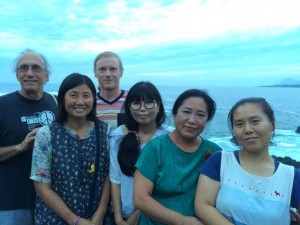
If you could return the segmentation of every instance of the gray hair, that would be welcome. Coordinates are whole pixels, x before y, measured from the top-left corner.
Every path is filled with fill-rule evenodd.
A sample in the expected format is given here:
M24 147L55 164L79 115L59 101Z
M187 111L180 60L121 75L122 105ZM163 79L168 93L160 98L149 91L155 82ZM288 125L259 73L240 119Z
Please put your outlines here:
M14 72L18 72L17 71L19 65L20 59L23 55L27 53L31 53L36 55L40 57L41 57L42 61L45 71L47 71L49 77L51 73L50 68L51 70L50 65L48 62L46 58L43 54L37 52L31 49L25 49L25 50L21 52L17 58L15 59L14 68L13 67Z

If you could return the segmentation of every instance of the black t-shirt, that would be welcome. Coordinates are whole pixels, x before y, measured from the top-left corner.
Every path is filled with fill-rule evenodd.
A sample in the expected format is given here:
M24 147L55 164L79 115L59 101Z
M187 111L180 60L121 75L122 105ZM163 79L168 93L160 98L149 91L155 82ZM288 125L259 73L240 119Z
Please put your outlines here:
M17 92L14 92L0 97L0 146L3 147L9 146L21 143L29 132L35 128L50 124L55 118L57 111L57 104L52 95L45 93L42 99L38 100L32 100L25 98ZM28 150L0 163L0 210L7 210L27 208L34 208L35 193L33 183L29 178L31 169L32 149Z

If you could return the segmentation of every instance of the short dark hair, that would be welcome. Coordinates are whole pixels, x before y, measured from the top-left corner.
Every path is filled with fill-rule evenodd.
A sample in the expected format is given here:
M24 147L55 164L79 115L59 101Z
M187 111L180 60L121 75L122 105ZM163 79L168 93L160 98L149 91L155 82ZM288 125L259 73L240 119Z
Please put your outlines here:
M141 81L132 86L128 92L126 99L123 106L123 112L124 110L127 117L125 124L130 132L124 136L120 144L118 155L118 160L121 169L124 174L128 176L133 176L135 169L135 164L140 153L140 144L136 133L138 132L139 125L131 115L130 106L132 102L138 101L142 101L146 100L155 101L159 107L159 111L157 115L155 120L158 127L160 127L166 118L165 110L163 104L161 96L158 90L151 82Z
M198 89L188 89L178 96L173 106L172 113L175 116L177 113L179 108L183 103L185 100L191 97L196 97L203 98L207 105L208 117L207 121L208 121L212 120L215 114L216 108L216 104L214 100L208 95L206 91Z
M116 53L108 51L104 51L106 52L103 52L97 55L94 61L94 72L96 72L96 65L98 60L102 58L112 57L116 57L117 58L119 62L119 66L122 71L124 70L123 67L123 65L121 59Z
M25 49L25 50L21 52L17 58L15 59L14 70L16 72L17 72L20 60L20 59L24 54L31 53L36 55L40 57L41 57L43 64L45 72L46 70L48 74L49 77L51 73L50 68L51 70L50 65L48 62L46 58L43 54L39 53L34 50L30 49Z
M60 124L63 124L67 119L68 114L65 109L65 105L64 98L67 91L80 85L85 84L88 86L92 93L94 101L93 102L93 106L91 112L87 115L87 119L94 122L98 121L97 117L96 116L96 90L94 85L92 81L88 76L77 73L73 73L69 75L62 81L62 82L59 88L58 93L57 102L58 100L58 114L56 118L56 122Z

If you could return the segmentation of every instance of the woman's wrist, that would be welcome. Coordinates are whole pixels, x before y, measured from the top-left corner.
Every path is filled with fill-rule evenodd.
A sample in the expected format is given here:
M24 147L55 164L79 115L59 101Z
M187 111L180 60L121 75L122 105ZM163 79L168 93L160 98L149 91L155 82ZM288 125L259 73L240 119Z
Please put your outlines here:
M73 225L77 225L81 217L79 215L76 220L75 220Z

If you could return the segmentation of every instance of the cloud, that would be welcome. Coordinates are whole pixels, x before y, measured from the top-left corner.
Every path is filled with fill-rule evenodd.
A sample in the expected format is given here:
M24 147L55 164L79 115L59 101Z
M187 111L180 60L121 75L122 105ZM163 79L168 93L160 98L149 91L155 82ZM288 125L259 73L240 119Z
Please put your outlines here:
M33 5L28 5L26 1L19 1L19 4L14 3L1 3L4 10L2 20L8 17L4 31L26 41L32 37L45 42L54 43L51 47L66 51L71 50L99 52L100 49L129 49L147 45L153 46L174 43L193 42L220 35L225 35L233 32L250 34L254 32L264 34L268 32L278 32L299 27L300 21L298 14L300 4L298 0L223 0L214 0L202 1L194 0L172 1L145 1L132 3L127 1L121 0L103 2L83 0L75 0L74 2L48 1L38 2ZM63 39L71 43L64 44L64 48L55 45L55 40ZM30 46L37 43L29 42ZM19 40L19 44L24 42ZM26 11L24 8L26 3Z
M109 50L115 51L124 58L125 69L126 73L135 74L146 78L151 77L178 80L183 76L188 77L189 81L198 80L207 81L223 76L236 78L242 74L251 76L255 74L268 77L284 74L299 74L297 67L299 59L299 54L296 49L299 49L300 21L299 12L300 0L192 0L156 1L143 1L107 0L95 1L85 0L63 1L57 0L39 1L34 4L27 0L17 0L13 2L1 1L0 6L1 10L0 21L1 30L0 35L0 48L3 58L14 59L17 53L27 48L31 48L43 53L53 62L57 77L75 71L92 72L92 62L95 55L102 51Z

